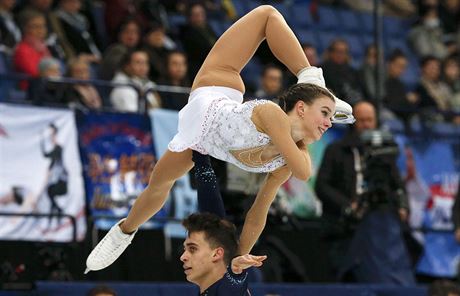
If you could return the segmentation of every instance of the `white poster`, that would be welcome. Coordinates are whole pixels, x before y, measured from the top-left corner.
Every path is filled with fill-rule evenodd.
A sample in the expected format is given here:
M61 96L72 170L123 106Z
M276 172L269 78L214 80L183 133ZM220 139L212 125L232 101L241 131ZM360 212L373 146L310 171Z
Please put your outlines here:
M0 104L0 213L0 239L7 240L50 241L68 242L74 238L74 230L78 241L83 240L86 232L85 213L85 198L81 164L78 150L76 125L73 112L67 110ZM53 214L49 217L5 216L4 213L45 214ZM75 217L75 226L68 216Z

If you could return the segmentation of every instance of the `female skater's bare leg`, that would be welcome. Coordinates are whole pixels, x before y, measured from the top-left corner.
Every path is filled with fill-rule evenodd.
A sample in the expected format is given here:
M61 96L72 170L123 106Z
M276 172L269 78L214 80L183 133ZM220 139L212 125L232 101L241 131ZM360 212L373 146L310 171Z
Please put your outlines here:
M205 60L194 81L192 88L193 89L203 86L224 86L233 88L244 92L245 88L242 80L240 76L240 72L254 54L261 42L266 39L271 50L276 57L295 75L303 68L310 66L298 40L293 32L289 27L283 17L277 10L270 6L264 5L253 10L233 24L218 40Z
M189 149L182 152L172 152L168 150L166 152L160 159L155 166L151 174L149 184L139 196L136 200L125 221L120 226L124 233L130 233L136 230L138 227L149 219L162 208L167 198L169 192L175 181L189 171L193 167L192 156L192 151Z

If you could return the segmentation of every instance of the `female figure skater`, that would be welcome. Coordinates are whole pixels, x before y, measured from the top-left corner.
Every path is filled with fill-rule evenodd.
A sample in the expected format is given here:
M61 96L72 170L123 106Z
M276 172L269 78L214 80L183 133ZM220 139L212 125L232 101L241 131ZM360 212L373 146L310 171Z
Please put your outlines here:
M298 41L280 13L272 7L264 5L254 9L231 26L218 40L209 54L195 78L188 103L179 113L179 132L169 144L169 149L156 164L147 187L139 196L127 217L116 224L88 256L86 271L103 269L113 263L131 242L139 226L161 209L174 182L192 168L192 149L232 163L243 169L254 172L270 172L281 179L287 179L291 174L300 179L307 180L311 174L311 161L307 149L307 145L320 139L322 135L334 122L353 123L351 106L335 97L331 92L326 89L321 69L311 67ZM272 52L292 73L297 74L298 83L290 87L280 98L281 107L269 101L257 100L242 103L245 88L240 73L260 44L265 38ZM240 244L252 247L258 236L260 224L256 221L243 228Z

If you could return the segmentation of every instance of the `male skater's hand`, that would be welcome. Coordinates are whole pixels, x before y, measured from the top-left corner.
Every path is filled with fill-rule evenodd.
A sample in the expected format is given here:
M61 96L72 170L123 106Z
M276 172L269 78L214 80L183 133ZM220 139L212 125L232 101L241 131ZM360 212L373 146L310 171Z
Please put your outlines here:
M234 258L231 263L231 268L233 273L236 274L240 274L246 269L253 266L259 267L262 266L263 262L267 257L268 256L255 256L250 254L246 254L246 255L239 256Z

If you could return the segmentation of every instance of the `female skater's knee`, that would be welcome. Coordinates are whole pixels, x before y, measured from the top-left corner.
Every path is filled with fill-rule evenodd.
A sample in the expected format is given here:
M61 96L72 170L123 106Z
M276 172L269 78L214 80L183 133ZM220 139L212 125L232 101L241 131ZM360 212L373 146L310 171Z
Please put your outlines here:
M151 180L148 184L146 188L144 189L145 193L146 191L148 196L152 196L153 193L166 192L168 192L172 187L174 183L175 182L170 180L168 181L163 181L159 182L154 180Z
M272 15L280 15L280 14L276 8L270 5L262 5L254 9L256 11L262 15L263 15L266 17L268 17Z

